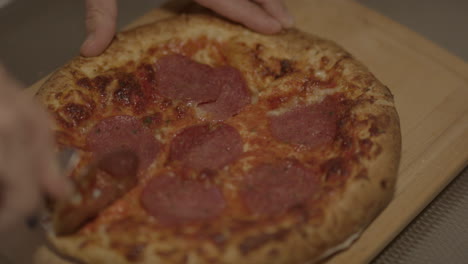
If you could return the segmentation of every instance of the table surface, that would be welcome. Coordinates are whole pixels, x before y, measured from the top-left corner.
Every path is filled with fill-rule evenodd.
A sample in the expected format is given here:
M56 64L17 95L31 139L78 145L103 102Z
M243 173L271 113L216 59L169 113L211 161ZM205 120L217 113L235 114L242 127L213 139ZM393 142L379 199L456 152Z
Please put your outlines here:
M80 43L84 36L84 11L81 1L44 0L40 1L19 0L0 10L0 58L18 78L28 86L64 63L71 57L77 53ZM464 249L468 248L468 221L464 221L468 216L468 210L464 205L468 204L468 172L465 171L432 203L426 209L418 218L373 261L377 263L438 263L444 260L453 263L468 255ZM421 1L412 1L396 0L392 1L360 0L361 3L370 7L408 27L448 50L466 61L468 60L468 33L466 27L468 20L463 11L468 9L468 1L459 1L455 0L443 1L430 0L421 5ZM121 12L119 19L119 26L125 25L149 9L159 6L162 1L150 0L140 0L136 1L119 1ZM35 45L30 45L33 39ZM447 241L450 245L441 242Z

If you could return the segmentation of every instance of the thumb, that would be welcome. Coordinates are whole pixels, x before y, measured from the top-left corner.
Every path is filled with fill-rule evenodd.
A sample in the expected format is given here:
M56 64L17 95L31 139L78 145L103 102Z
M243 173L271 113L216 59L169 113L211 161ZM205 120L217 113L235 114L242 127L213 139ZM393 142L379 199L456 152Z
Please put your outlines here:
M85 22L87 31L87 35L86 39L82 45L80 51L82 55L87 57L100 55L105 50L112 40L116 30L117 8L116 0L86 0L86 20Z

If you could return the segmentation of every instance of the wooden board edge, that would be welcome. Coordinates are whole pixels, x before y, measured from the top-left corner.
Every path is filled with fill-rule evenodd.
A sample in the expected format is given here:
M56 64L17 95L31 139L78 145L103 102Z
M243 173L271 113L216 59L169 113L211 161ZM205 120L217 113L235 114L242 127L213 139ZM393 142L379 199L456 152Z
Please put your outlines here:
M409 169L406 173L415 174L419 176L409 184L411 188L406 188L399 196L394 198L387 208L382 212L364 232L360 238L349 249L338 254L328 261L327 264L348 263L350 259L355 263L368 263L374 258L407 226L468 164L468 127L468 110L462 115L444 132L445 136L435 141L431 148L427 149L422 155L421 159ZM449 164L442 165L437 157L443 155L452 157ZM400 215L399 219L388 217L388 215ZM441 174L453 175L450 177L440 177ZM378 243L373 238L379 237ZM454 151L458 154L453 156ZM449 141L445 140L450 137Z

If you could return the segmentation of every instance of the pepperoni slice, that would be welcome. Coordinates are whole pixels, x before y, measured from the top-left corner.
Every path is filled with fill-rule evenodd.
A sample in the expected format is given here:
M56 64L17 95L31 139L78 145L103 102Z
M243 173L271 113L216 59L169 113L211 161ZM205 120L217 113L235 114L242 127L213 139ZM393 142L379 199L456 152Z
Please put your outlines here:
M296 144L305 145L311 147L317 147L332 142L336 134L338 117L338 113L337 112L338 106L336 101L328 100L324 100L323 102L309 106L295 108L287 112L277 116L270 116L270 126L273 136L282 141L292 144Z
M196 62L182 55L169 55L161 58L156 64L156 79L158 86L158 90L161 95L168 98L173 99L192 101L196 103L211 102L215 101L219 96L221 90L215 79L211 78L214 76L214 69L207 65Z
M136 154L138 161L139 169L146 169L155 159L160 149L160 145L153 135L152 131L144 126L141 120L131 116L121 115L123 116L114 116L102 120L91 129L87 136L87 147L89 150L94 152L98 159L105 158L106 155L117 152L128 151Z
M144 189L141 196L141 204L149 214L157 218L162 225L170 225L205 220L215 217L221 213L225 207L225 201L222 193L219 188L213 185L208 185L203 182L192 180L182 179L178 176L165 173L153 178Z
M216 123L212 124L206 124L193 126L185 129L175 136L171 144L170 157L170 161L180 161L185 166L196 169L210 169L215 170L221 168L237 159L243 151L243 145L241 137L236 129L224 123Z
M122 179L129 175L135 175L138 170L138 159L137 154L128 150L120 150L122 151L113 152L108 155L104 156L101 160L98 161L98 169L99 169L118 179Z
M283 160L274 164L261 164L249 171L244 180L243 188L241 190L241 195L247 207L252 213L260 215L274 215L285 211L290 208L303 202L317 190L318 186L318 182L313 173L306 169L297 160Z
M156 64L156 78L158 85L159 93L163 96L168 98L196 102L204 110L210 114L210 119L215 120L224 120L236 114L246 105L250 102L250 94L245 80L240 71L232 67L228 66L213 68L207 65L196 62L182 55L168 55L160 59Z
M210 113L212 120L224 120L238 113L242 108L250 103L250 94L245 80L240 71L232 67L224 66L216 69L215 78L221 90L221 93L215 102L199 105L202 109Z

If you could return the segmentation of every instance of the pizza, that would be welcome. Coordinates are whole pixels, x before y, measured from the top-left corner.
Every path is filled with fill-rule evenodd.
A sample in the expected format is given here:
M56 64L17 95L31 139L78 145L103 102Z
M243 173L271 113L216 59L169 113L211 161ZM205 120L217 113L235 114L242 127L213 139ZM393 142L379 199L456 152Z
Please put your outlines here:
M59 253L86 263L163 263L167 264L232 263L314 263L348 247L386 206L393 195L401 148L399 121L391 92L364 66L345 50L334 43L295 29L286 30L276 35L261 35L210 14L181 15L119 33L103 55L92 58L78 57L54 73L38 92L37 97L47 108L54 120L53 128L58 148L70 146L80 149L84 156L77 168L112 151L125 150L134 153L138 159L138 170L132 177L134 185L109 204L100 203L100 197L118 193L111 179L119 176L119 165L112 169L98 171L99 179L92 187L93 199L86 200L81 206L98 208L99 213L72 234L61 235L50 232L49 239Z

